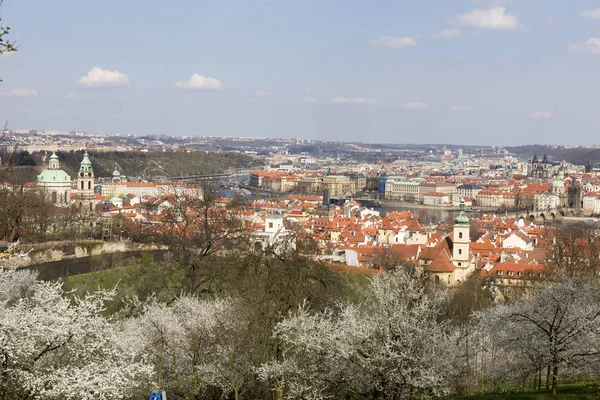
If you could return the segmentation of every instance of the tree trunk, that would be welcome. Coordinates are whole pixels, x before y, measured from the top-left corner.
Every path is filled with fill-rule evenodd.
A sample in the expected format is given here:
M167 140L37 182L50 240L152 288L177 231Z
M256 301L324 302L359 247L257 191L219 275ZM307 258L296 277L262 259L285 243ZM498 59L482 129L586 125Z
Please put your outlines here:
M558 371L558 367L556 364L553 369L552 382L552 394L553 398L556 398L557 389Z
M551 367L549 364L547 367L546 381L545 384L545 389L549 391L550 385L549 386L550 378Z
M542 374L542 369L540 368L538 372L538 386L537 390L540 391L541 391Z

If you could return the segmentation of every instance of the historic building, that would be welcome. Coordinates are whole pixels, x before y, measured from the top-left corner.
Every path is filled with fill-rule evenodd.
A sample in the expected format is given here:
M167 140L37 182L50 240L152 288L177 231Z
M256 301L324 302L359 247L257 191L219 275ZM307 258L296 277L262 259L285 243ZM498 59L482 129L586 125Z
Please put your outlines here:
M477 259L471 252L470 229L470 222L465 212L465 208L464 201L461 201L460 212L454 221L453 233L447 237L435 247L425 247L419 257L419 265L425 268L432 276L435 282L441 282L449 286L453 286L466 280L470 274L475 271L477 263Z
M531 172L530 176L535 179L548 179L550 175L550 167L551 165L546 154L545 154L540 162L536 154L534 153L531 163Z
M49 159L48 169L39 174L37 178L37 187L44 192L48 201L59 207L66 207L70 205L71 201L71 178L65 171L60 168L59 160L57 154L53 152Z
M38 175L36 184L38 189L42 190L45 194L47 199L53 204L59 207L66 207L72 205L86 212L93 212L95 208L94 175L92 165L87 150L84 154L74 185L71 177L63 170L60 167L58 156L54 153L50 156L49 161L48 168ZM72 200L72 192L75 193Z

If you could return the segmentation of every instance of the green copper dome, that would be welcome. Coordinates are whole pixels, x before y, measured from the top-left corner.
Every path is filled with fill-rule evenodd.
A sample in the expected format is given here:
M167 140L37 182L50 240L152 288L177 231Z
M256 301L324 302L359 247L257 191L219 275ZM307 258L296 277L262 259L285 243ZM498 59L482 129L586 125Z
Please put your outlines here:
M71 183L71 178L65 171L58 169L49 169L42 172L38 177L38 182L45 183Z
M460 205L460 211L457 217L455 217L454 222L455 220L455 224L464 225L468 225L469 223L469 218L466 216L465 211L465 204L464 200L461 200Z

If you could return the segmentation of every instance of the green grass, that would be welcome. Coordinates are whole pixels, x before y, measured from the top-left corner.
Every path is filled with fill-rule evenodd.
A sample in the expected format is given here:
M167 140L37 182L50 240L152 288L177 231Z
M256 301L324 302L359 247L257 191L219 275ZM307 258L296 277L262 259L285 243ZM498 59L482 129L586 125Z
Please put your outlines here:
M566 384L558 387L556 399L561 400L596 400L600 399L600 387L598 383L590 384L589 382L584 384ZM477 400L498 400L502 399L513 400L549 400L553 399L551 391L542 390L541 392L517 392L497 393L487 394L465 397L455 397L452 399Z
M128 279L130 267L124 266L85 274L69 276L70 277L65 278L63 287L68 291L75 290L78 294L82 295L88 292L93 292L99 289L106 289L108 290L118 286L121 281Z

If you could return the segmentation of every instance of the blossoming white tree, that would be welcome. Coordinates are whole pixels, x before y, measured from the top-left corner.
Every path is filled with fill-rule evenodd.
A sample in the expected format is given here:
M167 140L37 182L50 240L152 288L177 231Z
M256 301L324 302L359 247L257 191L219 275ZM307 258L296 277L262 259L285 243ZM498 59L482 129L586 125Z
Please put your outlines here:
M1 270L0 278L0 397L7 399L31 399L35 398L56 399L120 399L128 397L141 380L147 380L150 370L144 361L131 352L129 344L123 341L118 324L113 323L101 315L104 302L113 295L108 291L71 299L65 297L61 282L47 282L37 281L32 273Z
M367 302L358 306L346 304L337 313L331 310L321 313L311 314L306 306L279 324L276 329L276 335L281 340L283 351L283 360L263 365L259 371L262 378L276 381L278 398L307 399L341 398L348 395L358 394L370 398L399 399L415 396L441 395L449 392L451 378L455 370L453 363L455 358L446 325L437 321L441 299L439 292L428 292L418 276L412 276L403 271L379 275L372 281L372 295Z
M214 398L229 394L238 399L243 391L245 382L252 371L244 351L240 348L239 321L244 319L235 302L229 299L201 300L192 296L182 296L171 305L155 302L151 302L145 305L141 314L125 323L125 334L131 338L136 352L146 355L155 368L159 388L166 390L169 396L183 399Z

